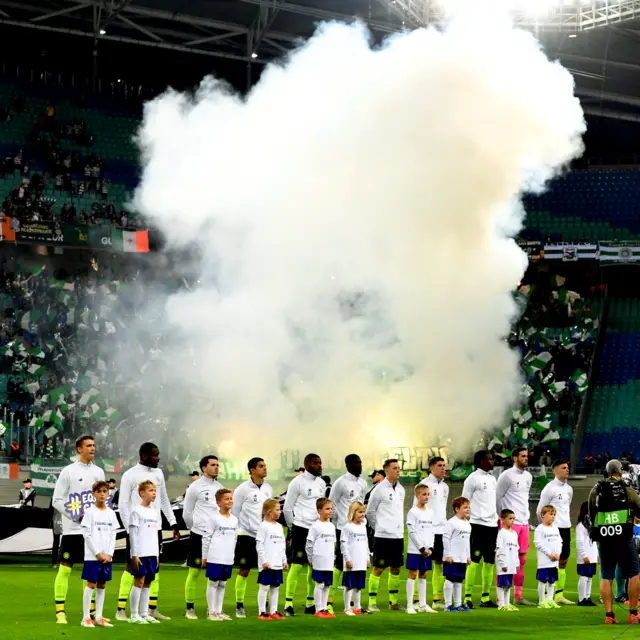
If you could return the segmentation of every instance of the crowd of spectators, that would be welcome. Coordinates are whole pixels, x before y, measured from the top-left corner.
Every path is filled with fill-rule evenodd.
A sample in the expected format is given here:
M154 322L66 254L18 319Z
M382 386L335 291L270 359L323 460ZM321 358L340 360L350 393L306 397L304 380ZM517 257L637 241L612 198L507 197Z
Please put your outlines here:
M521 353L521 371L524 381L518 403L510 413L507 426L492 438L489 445L500 462L509 459L511 450L518 445L528 447L530 465L549 467L555 458L569 456L585 393L588 387L588 379L599 323L597 290L588 290L590 297L585 299L579 293L568 288L566 278L546 274L533 283L522 285L517 295L524 313L509 337L509 344Z
M0 409L6 437L17 439L20 446L17 458L38 457L46 460L67 457L72 453L74 439L81 433L92 433L104 458L127 458L144 431L149 432L149 421L156 425L161 418L157 406L150 410L140 398L144 371L159 351L153 346L157 336L138 333L129 335L127 330L132 319L145 304L145 286L134 277L101 277L90 268L72 276L61 269L54 274L48 269L40 267L28 269L21 265L12 273L4 265L0 270L2 317L0 328L0 372L6 385L6 398ZM128 364L139 369L122 374L118 364L125 352Z
M62 223L81 224L112 224L120 228L143 229L147 226L141 217L129 213L110 199L111 181L106 163L92 151L93 137L84 119L58 123L54 105L49 105L44 113L40 114L24 147L8 151L0 164L0 175L15 181L10 190L4 194L0 214L17 218L22 222L38 222L59 219ZM86 153L66 150L61 145L66 139L86 147ZM85 203L87 195L91 198L90 203Z

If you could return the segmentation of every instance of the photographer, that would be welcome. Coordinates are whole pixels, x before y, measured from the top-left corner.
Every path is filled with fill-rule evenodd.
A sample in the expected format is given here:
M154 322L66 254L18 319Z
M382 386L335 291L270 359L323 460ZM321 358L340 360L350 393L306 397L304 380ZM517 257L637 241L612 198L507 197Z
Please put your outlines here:
M617 624L613 608L612 582L615 576L616 566L619 566L624 577L628 578L628 592L630 604L628 620L629 624L640 624L636 604L638 600L640 567L633 537L633 521L634 515L640 514L640 498L634 489L627 486L622 479L623 469L619 460L610 460L606 466L608 478L597 483L590 493L589 502L589 516L592 524L591 531L592 540L597 541L601 565L601 578L600 591L606 610L605 624Z

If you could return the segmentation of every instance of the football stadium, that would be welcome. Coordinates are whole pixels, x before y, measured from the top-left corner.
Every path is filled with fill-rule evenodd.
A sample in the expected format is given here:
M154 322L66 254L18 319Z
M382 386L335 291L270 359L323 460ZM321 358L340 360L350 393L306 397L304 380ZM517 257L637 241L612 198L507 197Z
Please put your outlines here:
M265 631L279 637L419 637L457 632L485 639L512 632L527 640L545 633L613 639L640 623L640 364L640 154L640 0L0 0L0 598L8 607L0 624L1 638L82 637L90 627L123 640L145 624L146 637L197 638L222 625L231 639Z

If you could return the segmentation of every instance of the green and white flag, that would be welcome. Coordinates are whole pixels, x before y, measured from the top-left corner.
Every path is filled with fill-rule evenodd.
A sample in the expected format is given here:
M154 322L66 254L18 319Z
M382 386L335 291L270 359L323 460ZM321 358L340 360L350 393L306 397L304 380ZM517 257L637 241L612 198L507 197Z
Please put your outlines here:
M529 432L527 428L519 427L516 430L516 437L520 440L524 440L528 438L528 436Z
M30 475L34 487L39 495L52 495L59 476L65 464L47 463L46 466L38 463L32 463L30 469Z
M543 433L550 429L551 424L551 420L546 420L538 422L536 421L531 421L529 428L534 431L538 433Z
M558 431L550 430L545 436L542 441L543 442L547 442L560 439L560 435Z
M549 362L552 358L552 356L549 352L545 351L538 354L529 354L525 360L525 365L530 374L532 374L545 368Z
M33 376L34 377L38 378L42 376L46 369L47 368L42 365L34 364L32 364L27 370L29 374Z
M41 315L41 311L37 310L32 310L24 314L21 319L20 325L23 330L29 330L31 326L35 323L39 321Z
M526 422L532 418L532 412L527 408L520 409L516 409L512 411L512 416L513 420L514 420L520 424L522 424Z
M580 369L578 369L574 374L571 379L576 385L581 393L587 390L588 384L588 378L586 373Z
M534 396L534 407L537 409L541 409L548 405L548 402L544 395L539 390Z
M555 288L556 287L562 287L566 281L566 278L559 275L552 275L551 278L551 286Z
M548 388L550 392L556 399L565 388L567 382L561 381L559 382L554 382L550 384Z
M603 263L611 263L615 262L622 263L636 262L640 261L640 246L635 245L611 242L600 242L600 250L599 248L600 260Z

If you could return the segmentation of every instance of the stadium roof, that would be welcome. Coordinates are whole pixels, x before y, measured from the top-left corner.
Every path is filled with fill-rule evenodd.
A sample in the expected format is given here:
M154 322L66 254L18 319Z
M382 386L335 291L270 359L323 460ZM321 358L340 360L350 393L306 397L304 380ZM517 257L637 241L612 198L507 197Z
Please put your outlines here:
M434 0L0 0L0 24L43 32L67 34L115 43L119 42L158 50L260 64L285 53L300 40L311 36L318 22L334 19L348 21L358 19L366 22L376 38L381 39L387 34L439 21L442 15ZM632 121L640 121L640 84L637 80L640 69L640 0L520 0L523 9L515 13L518 23L537 32L549 54L560 59L574 74L579 94L588 113Z

